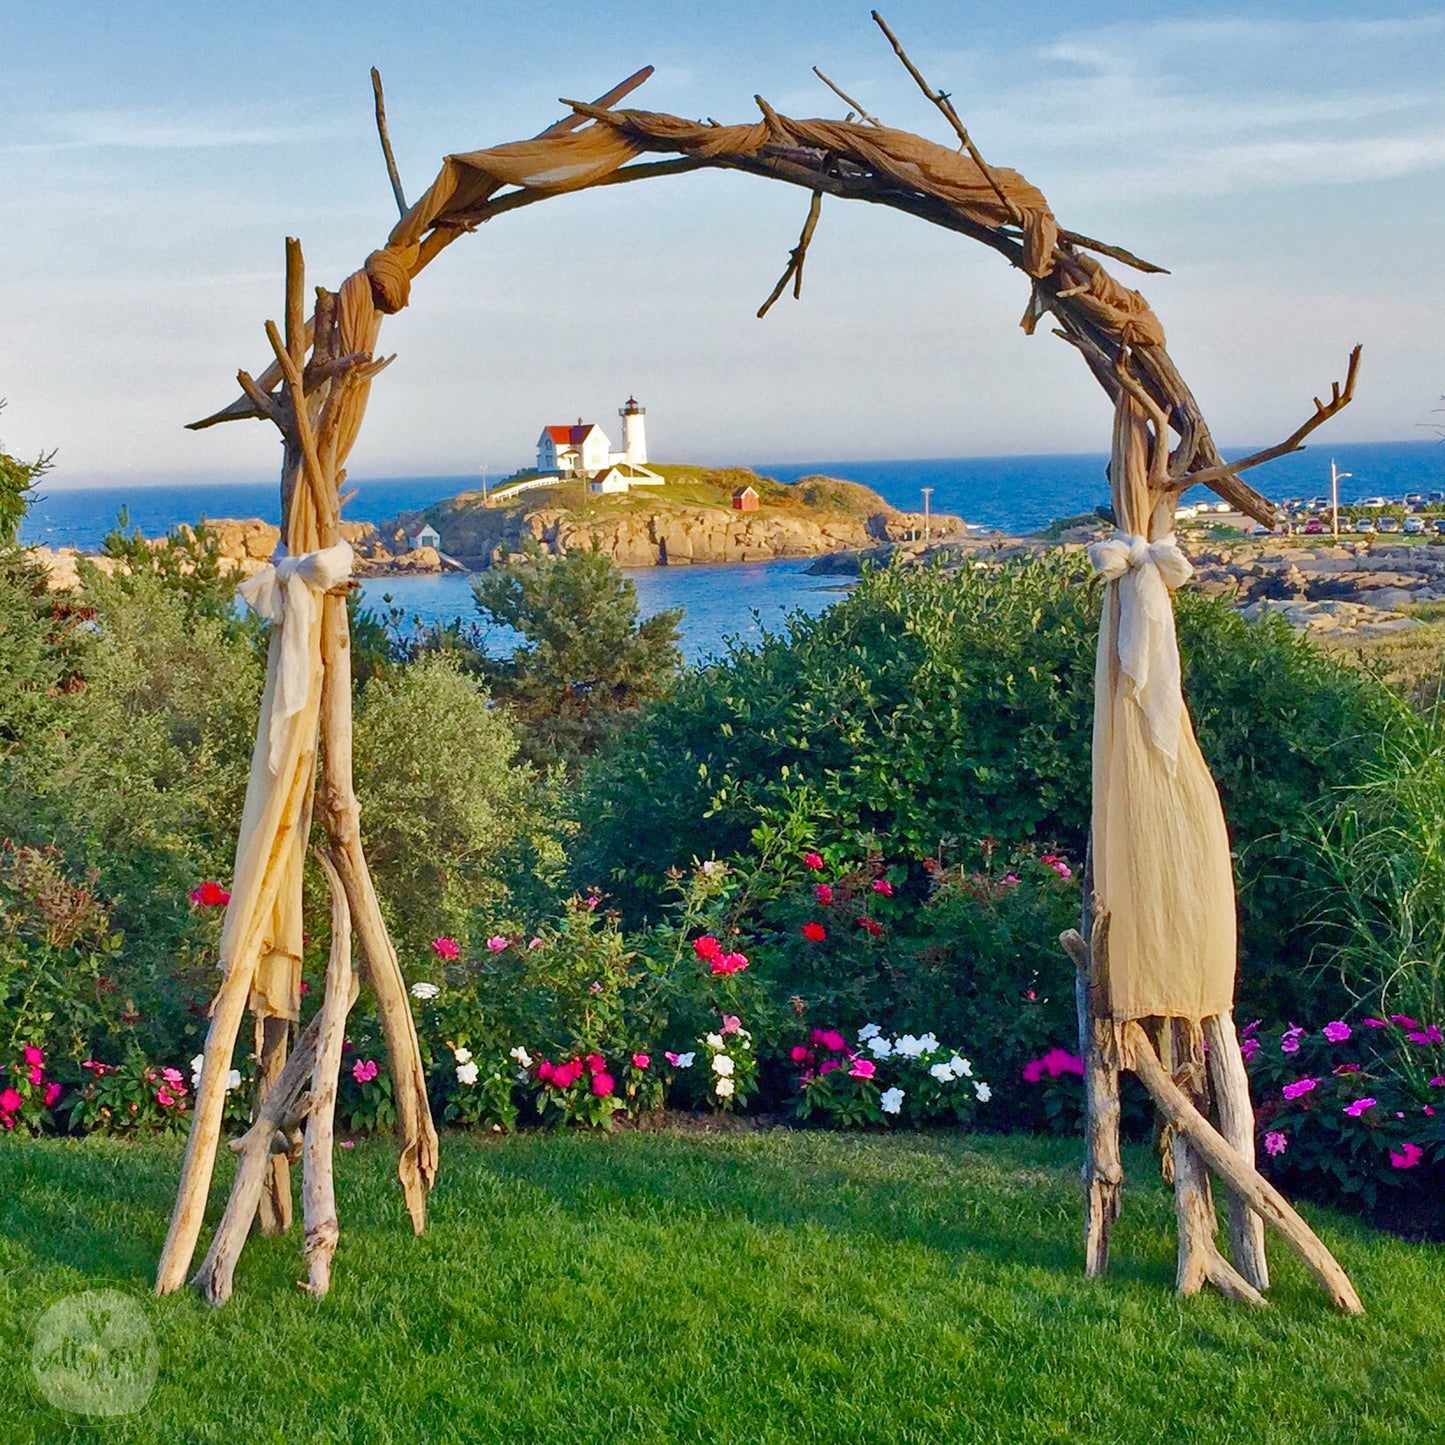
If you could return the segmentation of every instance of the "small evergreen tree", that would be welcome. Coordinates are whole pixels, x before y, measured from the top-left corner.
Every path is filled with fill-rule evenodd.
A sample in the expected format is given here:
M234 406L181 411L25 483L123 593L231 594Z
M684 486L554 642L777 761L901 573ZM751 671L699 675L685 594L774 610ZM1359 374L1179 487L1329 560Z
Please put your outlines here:
M51 466L55 452L41 454L34 462L26 463L7 453L0 443L0 547L11 547L17 542L20 525L32 500L35 483ZM6 404L0 399L0 410Z
M572 767L638 714L645 703L671 695L682 662L677 637L683 609L665 609L640 622L636 589L607 556L594 548L555 558L534 547L520 558L482 574L473 588L479 610L493 626L510 628L523 639L507 659L482 658L481 667L497 699L511 704L524 731L524 752L540 763L562 761Z

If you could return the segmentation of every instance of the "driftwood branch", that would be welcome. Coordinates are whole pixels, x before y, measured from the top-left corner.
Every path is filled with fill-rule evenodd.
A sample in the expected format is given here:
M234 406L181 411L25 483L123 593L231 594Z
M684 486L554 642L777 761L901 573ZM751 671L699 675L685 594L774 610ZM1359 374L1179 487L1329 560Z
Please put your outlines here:
M1181 488L1196 485L1214 486L1225 479L1279 457L1303 449L1304 440L1322 424L1337 414L1353 400L1362 349L1362 345L1356 345L1350 355L1345 382L1333 382L1329 402L1314 398L1314 413L1284 441L1240 460L1177 477L1175 481Z
M970 156L995 192L1006 212L1015 224L1022 224L1023 217L1016 204L1000 184L969 135L947 93L931 87L906 53L895 35L878 11L874 10L870 14L889 42L896 55L920 89L947 119Z
M795 299L800 298L804 264L807 252L820 215L822 191L814 191L798 244L791 252L787 266L772 292L759 309L756 317L763 318L783 293L791 278L793 282L793 294Z
M814 74L836 95L841 99L866 122L876 127L881 126L881 122L867 111L862 105L847 94L816 65L812 67Z
M380 71L373 66L370 72L374 96L375 120L389 178L400 216L405 214L408 208L387 127L383 89Z

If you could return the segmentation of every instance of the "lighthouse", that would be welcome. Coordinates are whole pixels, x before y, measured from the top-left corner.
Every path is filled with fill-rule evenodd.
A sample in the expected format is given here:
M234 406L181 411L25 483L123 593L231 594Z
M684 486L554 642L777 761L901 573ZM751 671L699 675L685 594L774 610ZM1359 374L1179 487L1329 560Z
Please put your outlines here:
M623 421L623 454L627 462L637 466L646 466L647 452L645 432L645 409L638 404L635 398L630 396L625 406L618 413Z

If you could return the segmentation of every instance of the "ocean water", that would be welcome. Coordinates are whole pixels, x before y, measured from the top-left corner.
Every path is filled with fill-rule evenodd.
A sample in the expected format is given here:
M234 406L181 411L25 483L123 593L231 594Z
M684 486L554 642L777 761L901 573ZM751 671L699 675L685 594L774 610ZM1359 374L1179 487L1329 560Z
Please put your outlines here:
M1103 453L894 461L823 461L805 464L750 463L758 471L788 483L818 472L861 482L901 509L922 510L921 487L932 487L931 510L1009 532L1035 531L1056 517L1085 513L1109 500ZM806 560L632 570L644 615L673 605L686 608L682 626L684 649L692 661L718 651L727 637L754 638L762 628L776 629L794 609L817 613L841 595L837 579L808 577ZM94 549L114 523L121 508L148 535L162 535L177 524L207 517L260 517L279 522L279 496L276 482L81 489L53 485L32 508L22 530L22 541ZM1341 486L1341 502L1379 494L1398 498L1407 492L1445 491L1445 444L1426 441L1313 447L1252 472L1250 480L1274 500L1328 494L1331 458L1351 476ZM476 617L468 578L455 575L375 579L363 587L364 602L377 609L393 607L424 623ZM359 493L346 509L347 518L379 523L477 485L471 475L353 480ZM1197 488L1186 500L1201 500L1208 494Z

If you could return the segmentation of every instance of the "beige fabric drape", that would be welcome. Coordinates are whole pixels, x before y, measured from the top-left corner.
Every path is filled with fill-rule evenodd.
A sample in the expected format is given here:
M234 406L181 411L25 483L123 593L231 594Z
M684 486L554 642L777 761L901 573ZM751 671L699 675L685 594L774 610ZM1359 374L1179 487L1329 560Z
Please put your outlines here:
M1236 947L1235 899L1228 836L1217 791L1181 699L1174 759L1153 735L1139 692L1120 662L1121 580L1107 581L1097 660L1093 758L1093 862L1095 894L1108 928L1107 998L1115 1022L1158 1016L1182 1018L1196 1023L1233 1008ZM1113 503L1121 532L1158 543L1172 532L1174 500L1169 492L1151 493L1147 478L1145 421L1133 403L1127 399L1117 408L1112 465ZM1175 623L1171 605L1166 621L1171 633Z

